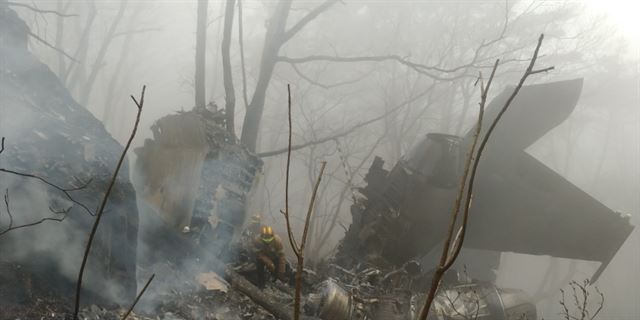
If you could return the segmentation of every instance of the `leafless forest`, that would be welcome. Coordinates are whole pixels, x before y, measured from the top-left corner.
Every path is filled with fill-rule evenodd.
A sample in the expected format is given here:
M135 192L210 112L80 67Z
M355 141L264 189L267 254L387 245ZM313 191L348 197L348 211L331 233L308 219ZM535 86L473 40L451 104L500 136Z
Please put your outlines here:
M640 319L640 233L634 227L640 223L640 26L636 1L492 0L473 1L311 0L157 0L0 0L0 283L0 319L321 319L634 320ZM261 256L274 238L284 252L265 263Z

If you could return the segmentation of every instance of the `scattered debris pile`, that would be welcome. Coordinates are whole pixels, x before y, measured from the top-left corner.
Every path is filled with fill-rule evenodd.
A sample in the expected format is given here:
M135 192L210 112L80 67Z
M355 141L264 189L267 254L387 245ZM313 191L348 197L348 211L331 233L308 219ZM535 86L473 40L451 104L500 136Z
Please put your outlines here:
M153 310L132 312L127 319L132 320L184 320L201 319L224 320L277 320L272 315L256 304L246 296L234 290L224 291L209 291L201 289L185 293L169 293L162 296L162 301ZM71 309L62 307L59 300L39 300L28 308L16 308L1 311L3 319L29 319L52 320L67 320L72 313ZM82 309L79 314L79 318L85 320L121 320L126 310L120 307L107 307L93 304Z
M37 303L38 298L74 296L75 281L90 228L94 219L92 211L97 208L115 167L122 148L89 111L75 102L63 84L49 68L34 57L28 50L29 28L8 5L6 1L0 1L0 109L2 121L0 135L6 138L6 148L0 156L0 167L22 173L35 175L65 189L76 202L70 200L63 192L37 179L2 172L1 193L8 192L8 206L13 214L13 220L8 219L4 203L0 220L0 231L8 229L10 222L15 226L38 222L44 218L54 218L61 221L47 220L31 227L12 230L0 236L0 305L0 310L27 304ZM138 216L135 191L128 178L128 169L125 163L116 183L91 252L85 279L85 301L98 300L122 302L132 300L136 293L136 259Z

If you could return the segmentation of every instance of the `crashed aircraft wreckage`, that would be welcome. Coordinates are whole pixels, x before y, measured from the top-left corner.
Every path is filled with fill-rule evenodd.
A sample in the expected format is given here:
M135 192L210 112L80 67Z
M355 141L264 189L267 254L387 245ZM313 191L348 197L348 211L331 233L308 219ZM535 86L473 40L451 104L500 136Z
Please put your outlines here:
M375 158L365 179L368 185L358 190L363 197L351 206L352 222L328 270L307 296L305 310L308 316L329 320L348 319L414 319L421 305L432 274L415 261L433 250L444 238L462 166L462 159L472 140L471 130L463 137L434 133L428 134L389 171L383 169L383 159ZM494 133L479 171L466 248L550 256L601 262L593 277L594 281L606 267L633 229L628 218L611 210L526 153L525 149L565 120L576 106L582 87L582 79L524 86ZM140 195L172 232L203 247L226 248L244 220L244 203L249 195L261 162L226 136L215 110L201 108L160 119L153 127L154 138L136 151L139 157L137 167L143 170L137 184ZM462 319L466 317L507 320L536 317L536 306L522 290L497 288L489 279L482 281L452 271L446 278L434 305L434 318ZM260 295L260 291L229 268L221 268L239 290L259 301L269 310L282 310L276 303ZM496 97L487 108L484 122L490 123L513 90L511 87ZM215 181L210 180L208 170L215 172L232 172ZM167 151L175 157L174 163L161 163ZM234 160L229 171L229 161L209 162L227 157ZM178 170L187 162L193 171ZM234 205L222 205L234 198ZM207 199L208 206L197 205ZM226 232L218 233L221 226Z
M582 79L524 86L492 136L479 170L465 248L550 256L600 262L600 268L592 275L592 282L597 279L634 228L629 222L629 218L611 210L526 153L525 149L566 119L575 107L582 89ZM314 313L325 319L413 319L424 301L423 292L430 284L430 274L390 271L414 259L420 258L438 246L444 239L462 168L462 159L469 148L473 135L471 130L463 137L430 133L389 171L383 169L383 160L376 157L365 179L368 185L359 190L364 197L352 206L352 222L334 259L340 270L355 277L363 272L380 274L380 269L389 272L383 279L392 274L401 274L409 284L403 287L379 285L374 281L353 289L353 280L329 281L312 301L316 301ZM480 319L536 319L536 307L522 290L498 288L492 284L450 275L434 304L433 319L462 319L473 317ZM486 110L483 128L487 128L512 92L511 87L495 98ZM364 288L377 288L367 292Z

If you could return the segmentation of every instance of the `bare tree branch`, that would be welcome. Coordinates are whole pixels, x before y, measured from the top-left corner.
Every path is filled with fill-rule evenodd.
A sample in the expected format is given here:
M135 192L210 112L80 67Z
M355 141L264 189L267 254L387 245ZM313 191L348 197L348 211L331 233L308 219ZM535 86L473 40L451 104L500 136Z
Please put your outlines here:
M397 55L365 56L357 56L349 57L322 55L309 55L311 56L298 57L277 56L278 61L293 64L299 64L322 61L342 63L365 62L379 62L394 61L410 68L416 72L437 80L442 80L446 81L453 80L470 76L464 72L459 74L447 77L438 75L432 72L449 73L454 73L474 66L473 63L463 65L449 69L442 68L434 66L429 66L413 62L410 61Z
M51 10L43 10L33 6L27 4L7 1L9 2L5 2L10 6L27 8L28 9L38 13L47 13L54 14L60 17L76 17L80 15L76 14L65 14L57 11Z
M89 0L85 2L88 7L88 15L82 27L82 33L78 42L78 45L73 56L83 63L71 64L66 70L62 78L63 81L70 90L75 88L80 78L84 76L84 65L86 61L91 32L97 12L95 0Z
M116 38L122 36L133 34L138 34L157 31L162 31L165 29L157 27L159 28L149 28L135 29L126 31L118 32L113 34L113 38Z
M78 61L63 50L51 44L31 31L28 31L28 35L37 40L46 46L63 55L72 61L77 63Z
M398 105L378 116L355 125L336 134L299 144L290 147L292 151L304 148L313 145L320 144L325 142L334 140L338 138L343 137L363 127L381 120L412 102L417 100L427 94L433 87L432 86L422 92L398 104ZM268 157L282 154L288 151L289 147L277 149L275 150L257 153L257 157Z
M462 182L459 186L459 191L450 226L448 235L445 241L440 262L434 274L429 292L425 303L420 314L419 320L426 320L429 311L443 275L453 264L458 256L464 242L473 192L474 183L480 159L494 129L522 87L525 81L531 73L535 64L544 36L540 35L537 45L530 63L524 74L516 87L496 117L492 122L483 139L474 157L469 156L465 165L465 171ZM461 194L460 190L464 190L466 183L466 176L472 161L473 163L466 193L465 205L465 209L460 229L455 233L459 235L452 247L452 252L449 252L449 244L453 238L454 232L453 228L459 211L459 198ZM482 94L481 105L481 116L483 111L489 86L498 64L497 61L486 89L481 87ZM474 137L474 140L470 154L474 154L474 147L479 135L482 119L479 119Z
M594 320L603 308L605 299L604 295L597 286L594 287L600 298L600 300L596 309L591 316L588 306L589 302L590 291L589 293L590 281L586 278L583 283L579 283L576 281L571 281L569 285L573 293L572 295L574 300L575 312L571 312L566 302L565 293L564 289L560 289L561 296L559 303L563 309L560 314L566 320Z
M41 219L37 221L21 225L13 226L13 216L11 212L9 200L8 189L5 190L4 200L5 206L9 219L9 223L8 227L4 230L0 232L0 236L4 235L10 231L23 228L34 226L42 223L46 221L53 221L60 222L65 220L67 214L71 208L68 208L61 211L57 211L51 208L49 208L53 213L63 215L59 218L54 218L50 217Z
M497 124L513 101L529 76L533 74L532 71L538 57L538 53L545 35L541 34L537 45L530 63L524 74L503 107L498 114L487 131L476 154L467 191L464 216L461 228L461 235L460 240L455 249L455 251L447 265L451 266L459 254L465 237L469 211L473 194L473 190L477 169L480 162L480 158ZM554 69L554 67L549 67L541 70L549 71ZM540 73L537 70L536 73Z
M444 243L439 263L433 276L431 286L425 303L418 319L425 320L435 297L444 273L449 269L446 267L449 256L449 250L453 239L454 241L454 231L460 208L460 204L464 193L466 183L471 166L474 159L474 155L475 147L478 141L481 130L487 95L492 81L499 63L497 59L485 89L481 73L478 80L481 86L481 100L479 104L479 112L472 143L465 160L464 170L459 183L456 197L453 208L452 217L449 226L447 236ZM456 233L456 240L462 234Z
M318 188L326 166L326 162L321 162L320 171L312 193L304 223L304 227L301 240L299 246L296 242L290 222L289 201L289 179L290 167L292 132L291 109L291 94L290 85L287 86L288 94L288 106L289 146L287 156L285 188L285 209L282 211L285 217L288 238L293 251L297 258L297 262L295 278L294 315L294 320L298 320L300 317L301 295L302 289L302 277L304 266L304 253L309 227L310 220L313 210Z
M19 176L38 180L51 187L63 193L68 200L79 206L85 211L89 214L93 216L95 215L87 206L80 202L74 199L69 192L80 190L85 188L92 180L85 182L81 185L68 188L64 188L57 185L53 183L42 177L38 176L34 174L20 172L4 168L0 168L0 172L2 172Z
M89 237L84 253L78 276L76 287L76 292L73 319L77 320L80 307L80 298L82 286L82 282L85 268L93 241L98 227L102 217L109 197L117 179L117 177L126 157L127 152L136 134L140 120L141 113L143 108L146 86L143 86L139 102L133 95L131 97L138 109L135 122L130 136L121 154L108 187L103 198L96 214L96 218L90 232Z
M3 168L0 168L0 172L11 174L25 178L36 179L53 188L63 193L68 200L84 209L88 213L93 216L93 214L87 206L73 198L70 194L70 192L77 191L85 188L92 182L91 178L88 181L82 182L77 179L75 180L81 184L73 187L63 188L37 175L19 172ZM8 196L8 189L6 189L5 196L5 205L7 213L9 217L9 226L4 231L0 232L0 236L5 234L13 230L24 228L40 224L46 221L54 221L61 222L66 218L66 214L70 211L73 206L60 210L49 207L50 211L55 214L60 214L63 216L53 218L51 217L43 218L35 222L29 223L23 225L13 226L13 216L10 208ZM5 137L2 137L1 141L0 154L5 150Z
M320 87L324 89L329 89L341 86L355 83L360 81L366 78L369 74L364 74L354 79L342 81L330 84L325 84L318 81L310 78L299 70L298 66L295 64L290 64L293 69L300 77L308 82L313 85Z
M292 232L290 221L289 210L289 187L290 167L292 147L292 131L291 108L291 95L290 86L288 83L287 87L288 93L288 125L289 129L288 134L287 162L286 163L285 186L285 206L284 211L280 211L284 214L286 224L289 241L297 257L297 249L298 247Z
M286 42L290 39L307 25L311 21L318 17L322 13L338 2L338 0L328 0L318 6L301 19L293 26L288 30L284 32L282 43Z

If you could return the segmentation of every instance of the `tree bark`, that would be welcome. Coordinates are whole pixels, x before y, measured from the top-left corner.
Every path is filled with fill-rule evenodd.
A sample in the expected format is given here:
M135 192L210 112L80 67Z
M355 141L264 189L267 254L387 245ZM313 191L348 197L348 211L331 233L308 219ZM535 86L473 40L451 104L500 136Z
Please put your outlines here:
M115 19L110 26L98 52L98 54L94 62L89 76L82 89L79 100L80 104L86 107L92 91L93 86L102 67L103 62L116 30L123 16L129 0L124 0L121 4Z
M63 48L64 30L64 17L58 16L56 20L56 31L55 46L59 48ZM65 56L59 52L58 57L58 77L62 78L66 71L66 63ZM62 0L57 0L57 10L62 13L66 13L66 6L63 5Z
M95 0L89 0L87 3L89 10L88 16L82 28L82 32L78 46L73 55L80 63L72 64L67 68L62 80L69 90L73 92L77 83L79 83L85 76L85 65L88 49L91 31L97 12L95 2ZM71 74L74 69L75 71L71 77Z
M116 113L114 109L113 103L115 95L115 86L121 83L121 74L127 59L129 55L131 42L134 35L133 33L126 34L124 42L121 48L120 54L117 61L116 68L113 73L107 88L107 93L105 98L105 102L103 107L102 122L105 127L109 124L110 116ZM132 30L143 8L143 7L140 3L136 8L128 24L129 30ZM129 68L126 72L132 72Z
M225 107L226 127L228 132L235 136L234 116L235 114L235 92L231 67L230 48L234 15L235 0L228 0L226 5L222 45L222 52L223 72L225 95Z
M266 94L277 60L278 53L283 43L285 28L292 1L293 0L282 0L278 4L271 19L265 36L265 40L262 53L260 70L254 94L246 112L242 130L241 141L250 151L255 152L257 144L260 122L264 109Z
M206 103L205 100L205 65L206 61L205 57L206 49L206 32L207 22L208 0L198 0L197 17L196 45L195 66L195 80L194 84L195 94L195 107L204 107Z

